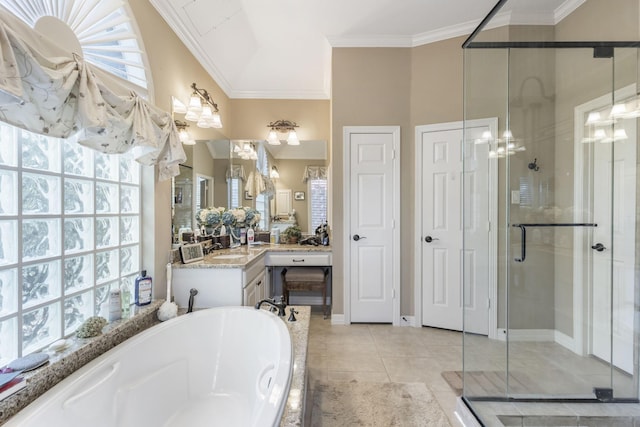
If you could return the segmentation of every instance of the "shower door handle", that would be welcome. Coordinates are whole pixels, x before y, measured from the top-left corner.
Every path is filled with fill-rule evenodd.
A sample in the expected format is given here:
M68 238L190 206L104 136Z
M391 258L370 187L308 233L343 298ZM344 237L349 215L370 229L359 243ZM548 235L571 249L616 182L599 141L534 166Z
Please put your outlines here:
M592 244L591 248L599 252L601 252L605 250L606 248L603 244L599 243L597 243L593 245Z

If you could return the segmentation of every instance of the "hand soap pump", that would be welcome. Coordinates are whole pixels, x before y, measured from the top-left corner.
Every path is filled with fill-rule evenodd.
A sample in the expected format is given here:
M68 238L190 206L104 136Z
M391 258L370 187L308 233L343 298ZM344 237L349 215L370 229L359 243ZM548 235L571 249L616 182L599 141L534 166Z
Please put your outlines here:
M152 278L146 275L146 270L142 270L140 274L135 281L135 304L138 306L146 305L151 302L152 292Z

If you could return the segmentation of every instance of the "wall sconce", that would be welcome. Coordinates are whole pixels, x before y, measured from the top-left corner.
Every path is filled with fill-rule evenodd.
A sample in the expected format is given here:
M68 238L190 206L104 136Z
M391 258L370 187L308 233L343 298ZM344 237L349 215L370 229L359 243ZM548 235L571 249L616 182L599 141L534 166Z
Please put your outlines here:
M279 172L276 166L272 166L270 173L270 178L273 179L277 179L281 176L279 176Z
M219 112L218 106L213 100L207 90L198 88L194 82L191 86L193 90L188 106L174 97L172 104L173 111L176 113L185 114L185 120L194 121L198 127L205 128L222 128L221 118Z
M174 122L178 130L179 134L179 138L181 142L185 145L194 145L197 143L196 142L191 136L186 129L189 125L185 122L180 120L174 120Z
M272 122L267 125L270 129L267 139L267 142L271 145L280 145L281 143L278 137L278 133L288 133L287 141L288 145L300 145L295 128L298 127L297 123L287 120L277 120L279 121Z

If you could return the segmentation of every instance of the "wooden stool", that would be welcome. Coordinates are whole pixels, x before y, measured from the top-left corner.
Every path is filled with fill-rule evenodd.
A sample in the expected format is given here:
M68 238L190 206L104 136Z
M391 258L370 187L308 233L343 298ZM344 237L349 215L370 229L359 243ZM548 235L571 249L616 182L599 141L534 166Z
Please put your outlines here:
M289 304L289 291L321 291L323 300L323 313L325 320L327 317L326 298L327 290L327 279L329 270L319 267L291 267L283 269L281 275L283 287L283 292L286 303Z

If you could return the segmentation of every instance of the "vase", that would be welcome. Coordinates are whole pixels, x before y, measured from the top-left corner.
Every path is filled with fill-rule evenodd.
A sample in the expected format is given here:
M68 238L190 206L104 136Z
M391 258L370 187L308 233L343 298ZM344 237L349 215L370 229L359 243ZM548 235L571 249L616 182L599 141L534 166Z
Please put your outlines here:
M213 235L215 228L213 227L205 226L206 235Z

